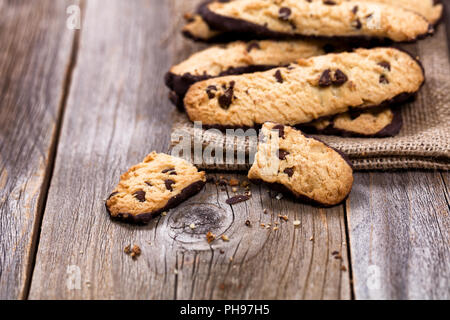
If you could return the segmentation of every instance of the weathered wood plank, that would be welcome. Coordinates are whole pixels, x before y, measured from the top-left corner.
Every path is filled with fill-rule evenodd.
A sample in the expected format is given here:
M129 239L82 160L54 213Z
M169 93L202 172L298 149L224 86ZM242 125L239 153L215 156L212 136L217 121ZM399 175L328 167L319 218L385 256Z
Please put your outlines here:
M356 299L450 299L450 222L448 202L445 200L448 193L439 172L414 172L357 174L357 183L348 201L347 209L351 247L351 255L355 295Z
M64 87L71 59L72 47L75 33L67 29L65 11L70 1L2 1L0 3L0 140L0 299L18 299L26 297L29 284L29 279L35 252L35 244L40 223L42 209L52 165L55 144L64 93Z
M46 298L144 299L273 298L299 299L307 298L350 299L349 272L341 270L342 266L348 267L343 206L325 210L295 203L288 199L278 200L271 198L264 187L252 186L253 197L248 201L231 207L225 204L230 187L225 192L211 183L197 196L145 227L131 226L110 221L104 208L103 200L118 180L120 174L152 150L166 151L169 145L170 113L173 108L167 100L167 93L162 80L171 63L183 58L196 46L181 39L178 33L184 8L192 7L195 3L178 0L170 1L109 1L105 8L102 1L90 0L87 5L81 40L79 58L69 98L44 220L30 295L31 299ZM137 243L142 249L142 256L135 261L123 253L124 246ZM278 231L262 229L259 223L272 223L272 229L279 220L278 214L287 215L290 221L282 224ZM230 242L217 240L209 246L205 237L208 231L229 236ZM67 280L76 279L77 269L81 277L80 288L67 287ZM341 252L342 260L332 257L333 250ZM302 225L295 229L291 222L297 218ZM193 231L188 227L191 223L198 225ZM245 226L246 220L251 220L252 227Z

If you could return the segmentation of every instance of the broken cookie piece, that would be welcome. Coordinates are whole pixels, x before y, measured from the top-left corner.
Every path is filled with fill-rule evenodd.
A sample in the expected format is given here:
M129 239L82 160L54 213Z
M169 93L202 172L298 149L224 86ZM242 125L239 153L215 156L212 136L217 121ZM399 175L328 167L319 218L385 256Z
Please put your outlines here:
M199 192L205 184L206 180L205 173L197 170L198 169L185 160L165 154L160 154L153 152L145 158L143 162L132 167L129 171L122 175L119 183L115 190L106 201L106 207L111 217L117 219L123 220L136 223L147 223L154 217L176 206L183 201Z
M281 130L280 126L272 123L265 123L260 131L264 138L259 144L254 163L247 177L254 182L264 182L281 191L290 191L296 198L324 206L332 206L341 203L351 191L353 183L353 171L352 167L342 154L318 140L306 137L301 132L285 125ZM285 155L282 160L279 156L281 150ZM279 136L282 130L284 135Z

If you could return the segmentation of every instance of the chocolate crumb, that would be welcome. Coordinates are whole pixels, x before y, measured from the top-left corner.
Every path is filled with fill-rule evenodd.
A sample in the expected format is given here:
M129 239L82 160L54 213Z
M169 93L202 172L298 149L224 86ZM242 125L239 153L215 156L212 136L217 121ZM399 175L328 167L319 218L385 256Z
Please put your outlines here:
M168 179L164 181L165 185L167 190L172 191L173 191L172 185L175 184L175 181L171 180L172 179Z
M215 85L211 85L206 88L206 92L208 96L209 99L213 99L215 97L215 93L212 91L217 91L217 87Z
M389 81L385 75L380 75L380 77L379 82L383 84L389 84Z
M249 227L251 226L251 224L250 220L246 220L245 223L246 226Z
M290 8L286 7L283 7L279 9L279 19L283 21L288 21L290 16L292 12Z
M278 130L279 132L279 137L281 138L285 138L284 125L279 124L277 125L276 125L271 129L275 131Z
M290 177L292 177L294 173L294 168L287 168L284 170L284 174L285 173Z
M124 253L126 254L130 254L131 252L131 247L132 246L128 245L124 248Z
M378 63L378 65L389 71L391 71L391 66L389 62L385 61Z
M277 81L277 82L282 83L283 83L283 78L280 70L277 70L274 75L274 76Z
M362 24L360 20L359 19L358 17L353 23L353 25L357 30L358 28L358 30L362 28Z
M261 48L258 42L250 42L249 44L248 42L247 49L246 47L247 52L251 52L252 49L256 49L260 50Z
M348 78L344 72L339 69L337 69L334 74L333 80L332 81L333 85L340 86L347 82L348 80Z
M319 80L319 86L323 88L331 86L332 82L331 74L331 70L329 69L328 69L324 71L323 72Z
M144 202L146 201L145 197L146 195L145 191L141 190L137 191L132 195L140 202Z
M278 153L278 156L280 160L286 160L286 156L290 154L288 151L284 150L282 150L280 149Z
M250 198L249 196L245 195L239 195L235 196L226 200L226 202L228 205L232 205L249 200Z
M229 86L224 93L224 94L221 95L218 100L220 107L224 109L228 109L232 103L232 102L234 95L234 90L235 82L233 81L231 81Z

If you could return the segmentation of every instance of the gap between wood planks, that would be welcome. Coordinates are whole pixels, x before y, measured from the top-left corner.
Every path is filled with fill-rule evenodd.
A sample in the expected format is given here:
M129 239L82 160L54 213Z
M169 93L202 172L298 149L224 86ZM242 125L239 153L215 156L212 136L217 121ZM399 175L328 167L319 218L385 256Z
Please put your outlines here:
M31 252L27 266L27 273L23 293L20 299L24 300L28 300L36 259L40 239L41 227L47 203L47 198L53 175L55 161L57 154L57 149L59 142L67 100L68 99L72 81L72 75L77 63L78 53L81 33L81 29L77 30L74 30L75 34L72 44L71 53L64 79L63 92L59 105L54 136L52 137L52 141L50 149L50 154L41 192L39 196L36 222L33 227L32 236L32 245ZM85 6L85 0L79 0L79 5L81 13L81 22L83 18Z

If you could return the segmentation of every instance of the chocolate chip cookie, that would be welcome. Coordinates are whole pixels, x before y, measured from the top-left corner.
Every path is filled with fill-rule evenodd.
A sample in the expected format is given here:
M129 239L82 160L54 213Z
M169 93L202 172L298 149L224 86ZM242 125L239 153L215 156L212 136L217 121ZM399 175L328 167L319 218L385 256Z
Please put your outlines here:
M183 201L199 192L205 184L206 180L204 172L200 172L192 165L188 162L179 158L164 154L152 152L145 158L143 162L130 168L126 173L122 175L119 184L106 201L106 207L111 217L117 219L123 220L136 223L147 223L155 216L176 206Z
M313 37L368 38L388 39L398 42L408 42L416 40L432 33L433 29L428 20L420 14L397 5L392 5L375 1L306 0L242 0L229 2L217 1L205 4L200 8L199 12L211 28L227 32L236 32L253 33L257 37L279 38L305 36Z
M260 140L254 162L248 174L248 178L254 182L265 182L280 191L288 191L298 198L306 201L325 206L332 206L341 203L351 191L353 183L353 171L352 167L343 155L318 140L304 136L301 132L290 127L273 123L265 123L261 129Z
M184 104L189 117L193 121L201 121L204 126L224 128L249 127L259 126L269 120L287 125L296 125L308 123L319 119L353 110L367 111L373 108L387 107L391 104L402 102L414 95L421 87L425 79L423 69L418 61L407 53L393 48L375 48L373 49L358 49L352 52L325 55L298 60L296 64L263 72L233 76L220 77L196 83L189 89L184 100Z
M267 70L280 66L286 65L301 58L307 58L323 54L323 43L319 41L256 41L246 42L238 41L223 45L214 46L194 54L186 60L172 67L165 77L165 82L168 87L182 99L191 85L199 81L226 75L233 75ZM210 96L214 95L217 89L212 86L206 90Z

